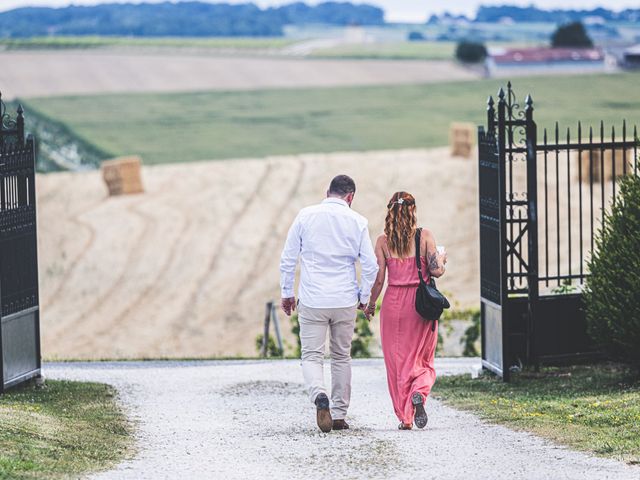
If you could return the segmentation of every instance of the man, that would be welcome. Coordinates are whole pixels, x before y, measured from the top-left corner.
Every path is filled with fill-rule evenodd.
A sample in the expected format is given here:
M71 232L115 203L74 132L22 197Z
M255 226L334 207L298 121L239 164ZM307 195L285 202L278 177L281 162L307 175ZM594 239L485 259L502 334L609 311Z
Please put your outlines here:
M351 388L351 344L354 331L357 308L364 309L369 299L371 289L378 270L377 262L369 235L367 219L350 209L356 190L354 181L346 175L339 175L332 180L325 200L319 204L302 209L290 229L282 254L280 266L281 278L282 309L289 316L296 307L294 288L295 269L299 257L301 265L298 306L303 374L306 388L312 403L316 404L318 428L324 432L350 428L345 419L350 400ZM327 329L330 331L331 375L331 408L324 383L323 364ZM361 266L361 284L359 288L356 274L356 263L359 259Z

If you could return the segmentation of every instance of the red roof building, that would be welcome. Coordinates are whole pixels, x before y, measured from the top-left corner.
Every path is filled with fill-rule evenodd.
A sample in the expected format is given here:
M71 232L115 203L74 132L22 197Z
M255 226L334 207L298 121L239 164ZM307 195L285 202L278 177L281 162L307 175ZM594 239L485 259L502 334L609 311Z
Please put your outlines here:
M605 55L602 50L595 48L520 48L516 49L491 49L486 62L488 76L503 76L517 74L569 73L594 72L604 71L606 67Z

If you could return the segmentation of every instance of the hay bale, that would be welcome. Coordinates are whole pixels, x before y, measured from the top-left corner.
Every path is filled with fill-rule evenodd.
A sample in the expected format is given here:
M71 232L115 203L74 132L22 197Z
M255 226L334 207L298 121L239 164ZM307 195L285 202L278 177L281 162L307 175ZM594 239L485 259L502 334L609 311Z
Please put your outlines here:
M141 158L138 156L126 156L102 162L101 167L103 178L108 188L110 196L126 194L142 193L144 190L141 179Z
M591 150L581 150L579 160L577 157L578 164L575 171L580 171L583 182L588 183L590 182L589 166L591 165L593 182L601 182L601 173L604 173L604 181L612 181L614 174L614 162L615 164L615 177L619 176L623 174L625 160L626 162L626 170L628 174L634 168L630 165L633 160L633 150L627 150L625 155L625 150L621 149L606 149L603 151L599 148L594 148ZM615 153L615 163L614 160L614 151Z
M473 154L473 149L475 145L476 127L471 123L454 122L450 124L450 133L449 137L452 156L460 156L466 158L471 158Z

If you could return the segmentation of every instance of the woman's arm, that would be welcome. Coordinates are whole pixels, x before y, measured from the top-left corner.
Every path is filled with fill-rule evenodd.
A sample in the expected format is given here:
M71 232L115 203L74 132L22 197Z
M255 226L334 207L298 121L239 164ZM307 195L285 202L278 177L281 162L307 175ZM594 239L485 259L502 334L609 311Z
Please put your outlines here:
M383 245L386 240L385 235L380 235L378 238L374 249L378 265L378 273L373 285L369 302L365 312L368 318L371 315L375 314L375 308L377 299L378 299L383 288L386 276L386 262L384 254Z
M435 238L432 232L424 228L423 233L423 238L425 255L428 270L431 276L438 278L442 276L445 272L445 266L447 259L446 253L442 254L438 254Z

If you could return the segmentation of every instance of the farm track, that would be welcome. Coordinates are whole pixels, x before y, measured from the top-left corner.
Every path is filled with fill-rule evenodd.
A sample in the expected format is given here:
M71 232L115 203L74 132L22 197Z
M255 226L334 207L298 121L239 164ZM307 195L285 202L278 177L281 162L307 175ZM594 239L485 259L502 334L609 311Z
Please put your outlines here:
M261 190L265 187L268 178L272 171L272 164L269 163L252 192L244 202L239 212L229 220L220 237L219 241L212 250L213 253L208 263L205 272L199 277L195 283L196 287L190 296L180 316L189 320L193 315L193 309L198 302L202 295L203 290L203 286L207 279L215 270L223 255L224 251L225 243L235 227L246 215L250 207L257 199ZM182 328L178 319L176 319L176 328ZM179 334L179 331L174 332Z
M81 218L83 215L87 214L97 207L101 202L100 200L89 207L85 209L71 218L71 223L78 228L83 229L87 232L88 238L81 250L73 259L60 280L57 287L46 299L42 304L42 308L45 308L50 304L52 300L58 298L63 291L70 277L75 271L77 266L89 250L95 241L96 233L94 228L88 223L82 221Z
M279 257L276 253L281 247L280 243L288 228L288 222L284 220L282 213L286 208L298 196L306 170L307 162L302 159L298 162L296 175L291 182L291 187L281 202L273 211L268 227L261 237L260 242L254 250L254 260L251 261L252 267L244 274L244 278L239 282L230 300L225 307L225 328L227 332L226 337L236 344L242 343L245 333L234 328L233 322L235 315L231 314L234 303L242 303L255 301L256 296L255 287L269 281L268 277L263 279L264 272L272 272L279 264ZM268 268L271 263L274 268ZM246 287L253 284L253 288ZM284 226L284 231L280 230Z
M126 278L128 272L128 268L123 268L116 279L105 292L101 294L89 305L60 331L59 335L64 336L70 334L81 337L73 341L80 348L86 347L91 342L90 337L100 333L93 330L88 331L78 330L77 326L88 318L95 312L101 310L106 303L111 300L115 293L121 286L122 281ZM133 243L133 247L128 253L124 266L129 267L135 264L138 257L144 245L142 241L149 226L150 218L146 215L140 213L135 205L129 205L126 210L142 221L142 228L136 237Z
M257 257L253 270L258 272L263 271L270 256L262 254L265 252L277 250L278 245L273 245L274 239L278 238L276 234L278 228L282 222L282 217L281 213L296 195L299 191L301 182L306 168L306 163L301 161L295 178L293 182L293 187L272 217L268 229L255 250ZM252 272L248 272L239 284L233 298L242 298L246 289L242 286L249 284L252 279ZM268 250L270 245L273 250Z
M132 317L135 310L145 306L146 302L150 301L155 289L161 284L169 269L176 254L177 249L180 244L180 236L176 236L175 240L171 244L171 246L161 267L158 272L151 280L137 298L129 304L122 310L114 316L109 329L102 330L99 334L106 335L111 328L120 326L128 321ZM181 234L187 234L193 223L188 217L184 217L184 222L180 230Z
M111 287L92 307L88 309L88 313L102 309L104 305L108 304L117 307L124 304L126 309L127 301L131 298L116 295L119 289L123 288L123 284L127 276L127 272L136 266L140 261L141 254L148 244L149 237L149 233L157 222L153 216L146 213L140 207L143 205L132 205L126 209L142 220L143 227L136 239L134 246L130 251L126 261L127 269L123 271ZM97 336L103 339L129 319L109 310L104 314L112 317L108 320L101 322L104 326L89 332L84 332L78 344L80 348L90 347L93 337ZM138 295L144 295L144 293L153 287L152 282ZM133 302L136 302L135 292Z

